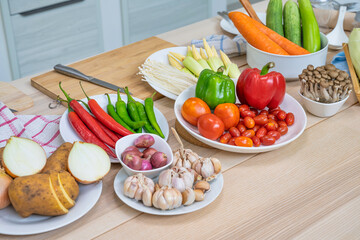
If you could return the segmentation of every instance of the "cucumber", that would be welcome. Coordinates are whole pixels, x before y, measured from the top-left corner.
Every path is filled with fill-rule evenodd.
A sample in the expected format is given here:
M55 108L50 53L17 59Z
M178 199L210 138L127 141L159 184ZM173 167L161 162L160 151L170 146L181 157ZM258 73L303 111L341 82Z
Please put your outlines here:
M301 25L300 12L298 7L296 3L291 0L289 0L285 3L284 8L283 14L284 24L284 34L287 39L300 46L301 46Z
M266 26L276 32L282 36L284 36L284 34L282 22L282 0L270 0L268 6L267 5L266 22Z
M315 52L320 50L321 46L320 32L319 28L313 9L311 5L310 0L298 0L302 25L302 31L303 47L310 52Z

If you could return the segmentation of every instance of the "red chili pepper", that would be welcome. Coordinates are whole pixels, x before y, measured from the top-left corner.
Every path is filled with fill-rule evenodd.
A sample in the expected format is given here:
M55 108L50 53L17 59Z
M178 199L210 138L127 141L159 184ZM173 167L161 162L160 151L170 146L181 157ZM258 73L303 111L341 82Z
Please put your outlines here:
M113 131L109 129L99 121L95 118L94 118L97 122L99 125L110 138L116 143L116 141L120 139L121 138L117 136Z
M89 112L88 112L82 107L80 103L79 103L75 100L69 97L69 95L63 90L61 86L61 82L59 82L59 86L61 90L64 94L71 108L77 113L80 118L91 131L102 141L110 146L110 147L115 148L115 141L108 136L105 132L99 125L97 121L91 116Z
M88 104L91 110L91 111L98 120L108 128L113 131L123 136L134 134L128 130L118 123L109 115L104 111L101 107L94 99L90 99L85 92L82 87L81 82L80 83L81 87L84 93L88 100Z
M83 140L84 141L88 143L92 143L97 145L105 150L111 157L116 158L116 155L112 152L110 148L108 147L97 137L88 129L75 112L71 111L69 106L69 112L68 117L70 122L73 127L73 128L77 133Z
M239 99L242 104L247 104L258 109L262 109L266 107L266 106L270 109L275 108L282 103L285 95L286 85L285 79L282 74L275 71L268 73L269 69L275 66L273 62L269 62L271 63L266 64L261 71L256 68L253 69L249 68L244 70L241 74L238 80L236 88L237 95Z

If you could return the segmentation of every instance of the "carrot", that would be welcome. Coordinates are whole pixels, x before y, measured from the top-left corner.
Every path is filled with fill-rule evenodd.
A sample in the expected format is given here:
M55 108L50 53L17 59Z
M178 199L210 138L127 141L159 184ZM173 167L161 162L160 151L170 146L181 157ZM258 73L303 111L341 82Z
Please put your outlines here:
M262 32L267 35L267 36L281 47L288 53L291 55L302 55L309 54L310 52L296 44L292 42L286 38L278 34L278 33L267 27L261 23L249 17L248 17L251 22Z
M290 55L286 51L277 44L261 31L257 28L253 22L251 21L252 19L246 15L240 12L230 12L229 15L230 18L243 37L247 40L248 43L257 48L263 51L275 54L284 55Z

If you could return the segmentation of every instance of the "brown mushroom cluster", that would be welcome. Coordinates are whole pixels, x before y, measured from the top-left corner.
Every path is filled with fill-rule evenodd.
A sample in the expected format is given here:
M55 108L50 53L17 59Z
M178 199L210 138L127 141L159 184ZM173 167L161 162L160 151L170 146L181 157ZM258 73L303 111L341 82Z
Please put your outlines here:
M348 73L344 71L338 69L332 64L326 64L326 65L314 68L314 65L309 65L302 72L299 76L299 78L301 85L300 93L304 96L312 100L324 103L333 103L344 99L351 93L352 87L351 80Z

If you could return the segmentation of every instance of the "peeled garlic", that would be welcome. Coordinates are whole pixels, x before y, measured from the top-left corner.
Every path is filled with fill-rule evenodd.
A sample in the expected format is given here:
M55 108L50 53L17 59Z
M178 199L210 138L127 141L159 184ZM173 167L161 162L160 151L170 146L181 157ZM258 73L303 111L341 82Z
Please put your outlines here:
M191 168L192 164L199 158L198 154L197 154L190 149L179 149L174 153L174 157L173 166L183 167L187 168Z
M207 181L212 181L221 170L221 164L219 160L215 158L199 158L199 159L195 161L192 165L192 169L194 169L201 177Z
M195 179L194 172L183 167L176 167L176 166L172 168L164 171L160 173L158 182L160 186L161 187L166 186L175 188L182 192L188 187L192 188Z
M143 200L142 201L145 206L152 206L152 195L154 191L154 184L153 180L144 176L143 174L139 173L139 174L131 176L126 179L124 183L124 195L130 198L134 198L139 201L139 200Z
M181 206L182 202L182 196L179 190L167 186L163 186L156 189L156 190L152 197L152 203L154 207L163 210L169 210L174 209Z
M188 187L182 192L182 204L185 205L191 205L195 200L195 194L193 189Z

